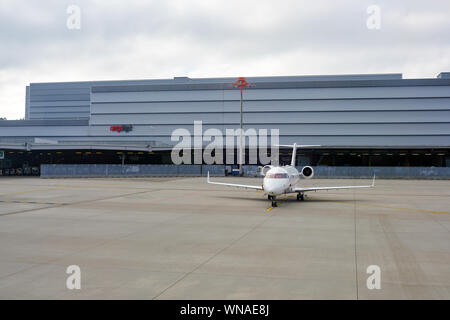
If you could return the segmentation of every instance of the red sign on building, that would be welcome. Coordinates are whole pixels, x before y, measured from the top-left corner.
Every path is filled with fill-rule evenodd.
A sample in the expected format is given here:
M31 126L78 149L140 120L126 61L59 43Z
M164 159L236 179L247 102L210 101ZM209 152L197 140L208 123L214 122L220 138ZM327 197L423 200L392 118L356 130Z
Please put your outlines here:
M132 131L132 125L121 125L117 126L112 126L110 127L110 131L114 131L120 133L121 131L128 132Z

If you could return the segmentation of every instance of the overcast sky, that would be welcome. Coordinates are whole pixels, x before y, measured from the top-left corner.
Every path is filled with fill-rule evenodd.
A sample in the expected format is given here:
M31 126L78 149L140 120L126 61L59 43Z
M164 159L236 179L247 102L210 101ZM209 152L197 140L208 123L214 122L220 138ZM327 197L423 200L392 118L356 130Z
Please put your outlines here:
M0 117L15 119L24 117L26 84L37 82L170 78L176 76L203 77L338 74L369 73L403 73L405 78L434 77L441 71L450 71L450 0L444 0L317 0L309 1L291 0L249 1L221 0L166 0L150 1L130 0L50 1L0 0ZM66 13L69 5L77 5L81 11L80 29L68 29L67 20L73 15ZM367 20L376 17L366 9L371 5L377 5L381 11L380 29L368 29Z

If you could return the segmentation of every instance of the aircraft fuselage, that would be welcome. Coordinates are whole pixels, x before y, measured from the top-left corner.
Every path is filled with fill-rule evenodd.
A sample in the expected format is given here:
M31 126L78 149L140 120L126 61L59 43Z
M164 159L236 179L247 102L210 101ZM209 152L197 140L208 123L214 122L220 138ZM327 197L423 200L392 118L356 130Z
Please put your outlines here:
M270 169L266 174L263 181L263 189L264 193L271 196L275 196L279 195L293 192L292 188L297 184L300 179L300 174L296 168L291 166L285 166L283 167L275 167Z

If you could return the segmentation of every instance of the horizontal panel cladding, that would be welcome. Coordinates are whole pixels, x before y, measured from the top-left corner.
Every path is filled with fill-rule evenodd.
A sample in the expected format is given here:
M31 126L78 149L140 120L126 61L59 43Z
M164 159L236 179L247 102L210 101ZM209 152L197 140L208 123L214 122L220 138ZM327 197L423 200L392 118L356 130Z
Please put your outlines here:
M36 107L59 107L63 108L66 107L77 106L90 107L90 101L42 101L36 102L36 101L31 103L31 106Z
M223 100L224 90L196 90L194 91L156 91L134 92L118 92L96 93L92 93L91 100L93 103L98 102L122 102L145 101L196 101L219 100Z
M93 86L123 86L127 87L131 85L140 85L138 86L147 85L162 85L160 84L172 85L177 82L172 79L145 79L143 80L114 80L92 81L68 82L60 82L38 83L33 83L29 86L36 89L65 89L90 88ZM198 81L208 83L213 79L204 79L204 81ZM220 78L216 80L219 81L225 78ZM233 82L232 81L231 77L229 82Z
M345 88L306 88L284 89L249 89L245 91L245 100L266 100L281 99L285 100L298 99L338 99L361 98L404 98L427 97L450 97L450 87L444 86L424 86L422 87L379 87ZM153 101L187 101L224 100L240 100L239 90L187 90L185 91L153 91L131 92L92 92L92 102L112 102Z
M329 99L307 100L287 100L265 101L244 101L244 111L250 111L254 112L261 111L273 111L277 112L282 111L361 111L394 110L428 110L433 109L450 110L450 98L419 98L413 99L393 98L387 98L383 99ZM224 101L224 111L235 111L239 112L240 108L240 101Z
M310 144L317 144L323 146L337 147L340 146L363 147L367 146L378 147L405 147L424 146L429 147L433 146L436 147L449 146L449 136L392 136L388 138L384 136L354 136L350 137L346 136L332 135L334 136L285 136L280 139L280 144L291 144L295 143Z
M82 112L72 113L69 112L65 113L30 113L29 118L31 120L43 120L47 119L52 120L59 119L63 120L68 119L84 119L89 120L90 116L90 112Z
M309 135L291 135L287 136L280 136L280 144L291 144L295 143L308 144L317 144L323 147L337 147L341 146L358 147L394 147L398 148L419 146L422 147L449 147L449 136L436 135L424 136L420 135L410 136L402 136L402 135L386 137L387 136L374 136L366 135L354 136L332 135L313 136ZM127 142L130 143L156 143L160 146L168 145L173 146L178 141L171 141L171 136L154 136L150 137L142 136L123 136L119 137L115 136L90 136L82 135L78 136L54 135L41 135L40 137L58 140L69 141L80 141L88 143L102 143L106 142L116 144ZM210 142L205 141L204 146ZM32 138L34 135L30 135Z
M412 136L372 136L368 135L362 136L346 136L338 135L318 136L296 135L290 136L280 136L280 144L291 144L295 143L308 144L317 144L326 147L346 146L355 147L411 147L415 146L428 147L449 147L449 136L424 136L420 135ZM165 144L173 146L176 142L172 141L170 136L154 136L150 137L140 136L124 136L120 138L113 136L93 136L87 137L71 138L75 140L109 142L113 141L119 143L124 141L133 142L147 142L154 141L161 144ZM210 142L204 142L205 146Z
M35 96L59 95L65 95L70 94L68 95L77 94L90 94L91 89L89 88L91 87L79 88L59 89L54 89L56 88L50 89L41 89L33 87L31 89L31 94Z
M30 99L32 102L37 101L68 101L66 100L75 101L89 101L90 99L90 95L88 94L66 94L68 95L60 94L53 94L51 95L36 95L38 96L31 95Z
M171 113L175 114L182 112L223 112L224 101L205 101L203 102L152 102L130 103L92 103L91 110L91 114L109 114L132 113Z
M244 126L244 130L254 129L258 132L262 129L267 129L268 134L271 129L278 129L280 135L357 135L381 135L385 136L394 135L448 135L450 138L450 125L447 123L416 123L412 124L408 123L394 123L392 124L322 124L318 125L314 124L294 124L266 125ZM180 127L172 125L134 125L131 131L127 132L123 131L119 132L111 131L109 125L94 125L90 127L90 135L111 135L119 137L126 136L170 136L175 130L180 128L188 130L193 135L195 126L191 125L184 125ZM212 125L202 124L203 133L210 129L217 129L226 135L226 129L231 129L235 130L240 127L237 125Z
M382 146L450 146L450 81L437 79L353 80L302 81L292 78L281 81L272 81L268 78L264 81L254 80L255 86L244 90L244 123L246 128L263 129L280 129L280 143L320 144L326 146L352 146L359 147ZM193 121L203 120L203 131L214 127L225 133L226 128L237 129L239 123L240 91L232 88L231 79L200 79L194 80L178 78L174 80L111 81L31 84L29 91L30 100L28 110L30 119L89 119L89 126L82 126L75 129L70 126L0 127L0 135L50 137L79 141L152 142L174 144L169 139L174 129L183 128L193 132ZM132 124L132 132L119 132L110 131L110 126Z
M404 122L404 123L415 122L450 122L450 111L440 110L434 111L375 111L359 112L355 111L347 112L291 112L279 113L275 112L265 113L248 113L244 114L244 122L248 124L267 123L267 124L280 123L377 123ZM190 124L197 120L201 120L206 123L225 124L239 122L239 113L225 113L221 114L207 113L195 114L197 113L178 114L180 115L168 114L95 114L91 115L91 124L109 124L118 123L141 124Z
M85 82L83 83L54 83L32 84L30 86L30 98L29 119L85 119L90 117L90 100L91 82Z
M198 114L186 114L182 115L164 114L126 114L110 115L96 114L91 115L90 121L91 125L100 124L115 124L119 123L136 124L192 124L196 120L201 120L205 122L214 123L223 123L223 119L221 115L219 118L216 114L210 113L204 113L199 116Z
M86 136L86 138L89 134L88 126L50 126L52 127L44 126L17 126L15 127L0 127L0 136L17 137L45 137L51 137Z
M326 80L324 79L320 80L304 81L295 78L275 81L259 81L255 79L248 78L248 81L254 84L247 89L256 88L261 89L275 89L298 88L347 88L370 87L396 87L429 86L446 86L450 85L450 81L442 79L424 79L372 80L348 80L334 78ZM104 86L93 83L92 92L96 93L119 92L167 91L168 90L176 91L189 90L232 90L237 88L233 86L235 79L222 79L218 81L214 79L206 79L201 84L198 80L192 81L185 79L174 79L174 81L158 84L146 84L132 85L129 83L122 85L110 85Z
M275 112L271 113L253 113L244 115L244 119L245 123L332 123L379 123L402 122L408 123L413 122L436 122L445 121L450 123L450 111L444 111L438 110L436 111L369 111L361 112L357 111L339 112L291 112L279 113ZM223 118L225 123L239 122L239 113L230 114L226 113Z
M90 90L93 83L95 83L90 81L87 81L83 82L60 82L38 83L31 83L29 87L33 90L56 90L77 89L88 89Z
M32 113L41 113L60 112L58 113L65 112L80 112L85 113L85 112L89 113L91 111L90 110L89 106L70 106L60 107L54 106L56 107L33 107Z
M89 111L85 111L83 112L31 112L30 114L30 118L33 119L66 119L87 118L91 117Z
M420 99L346 99L338 100L334 99L304 100L250 101L244 101L244 112L252 112L265 111L269 112L302 111L355 111L378 110L450 110L450 98L424 98ZM172 113L189 112L193 113L210 112L239 112L240 108L240 101L192 101L190 102L160 102L98 103L92 103L91 110L92 114L140 113Z
M293 99L338 99L361 98L405 98L428 97L450 97L450 86L414 86L410 87L365 87L343 88L306 88L284 89L250 89L245 91L245 100L263 100L282 99L286 100ZM228 90L224 90L224 100L239 99L239 92Z
M61 126L88 126L90 121L86 120L65 119L61 120L51 120L45 119L47 120L16 120L0 121L0 127L16 127L18 128L28 126L36 126L34 127L40 126L44 127Z

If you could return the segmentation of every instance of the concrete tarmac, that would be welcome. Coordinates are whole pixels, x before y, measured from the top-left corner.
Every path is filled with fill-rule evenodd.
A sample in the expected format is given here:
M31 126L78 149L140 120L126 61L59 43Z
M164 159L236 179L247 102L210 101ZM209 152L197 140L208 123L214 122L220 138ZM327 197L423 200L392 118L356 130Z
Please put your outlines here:
M278 207L270 208L271 203L259 192L206 184L206 178L66 179L13 178L1 177L0 182L0 299L450 299L450 180L377 180L375 189L360 189L310 193L305 202L297 201L294 194L281 198ZM370 184L370 180L313 180L302 181L307 186ZM69 290L66 285L68 277L67 268L72 265L79 265L81 289ZM369 289L367 268L372 265L380 267L380 289ZM262 179L221 177L212 180L239 183L260 184Z

